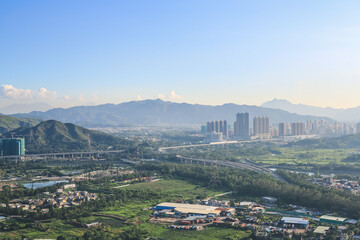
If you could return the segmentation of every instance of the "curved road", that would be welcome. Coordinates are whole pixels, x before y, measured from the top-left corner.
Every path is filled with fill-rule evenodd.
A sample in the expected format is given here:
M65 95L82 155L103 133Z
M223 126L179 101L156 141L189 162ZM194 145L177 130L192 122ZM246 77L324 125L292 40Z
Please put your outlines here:
M255 171L260 172L265 172L269 174L278 180L286 183L288 182L283 178L274 172L269 169L259 166L247 163L230 162L230 161L217 160L201 159L187 158L177 154L177 158L181 160L185 160L186 163L190 161L192 164L192 162L208 164L212 165L216 165L229 167L242 169L246 169Z

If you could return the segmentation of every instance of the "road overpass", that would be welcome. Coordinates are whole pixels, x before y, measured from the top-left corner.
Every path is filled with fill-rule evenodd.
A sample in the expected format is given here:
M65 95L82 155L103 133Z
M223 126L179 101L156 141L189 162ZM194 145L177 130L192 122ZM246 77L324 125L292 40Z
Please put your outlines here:
M98 157L102 155L114 153L120 153L126 151L124 150L106 150L104 151L94 151L74 152L69 152L55 153L35 154L18 155L8 156L0 156L0 159L6 159L21 160L42 159L46 159L44 160L51 159L64 159L62 160L71 159L82 158L87 157L91 158L92 157Z
M258 142L277 142L284 143L287 141L283 139L278 139L274 138L276 139L263 139L245 140L239 140L229 141L215 142L200 144L182 145L176 146L162 147L158 149L160 150L158 151L163 152L167 150L175 149L192 148L197 147L214 146L218 145L237 144L253 143Z
M234 168L244 169L251 170L263 173L266 173L272 176L278 180L283 182L287 182L286 180L277 174L273 171L267 168L266 168L256 165L248 163L244 163L219 160L201 159L190 158L184 157L180 155L176 155L177 159L182 163L189 164L200 164L218 166L224 166Z

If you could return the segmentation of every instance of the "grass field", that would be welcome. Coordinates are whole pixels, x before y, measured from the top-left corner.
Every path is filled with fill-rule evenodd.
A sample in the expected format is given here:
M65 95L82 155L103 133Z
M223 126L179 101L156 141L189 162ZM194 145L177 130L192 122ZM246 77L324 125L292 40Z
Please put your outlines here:
M332 163L343 164L345 163L340 161L345 158L355 150L349 149L308 149L310 150L299 148L281 148L277 149L282 153L280 154L269 154L258 156L252 157L249 159L256 161L268 164L278 164L282 163L293 164L327 164Z
M227 191L227 189L211 189L200 185L196 183L183 180L162 180L157 182L147 183L140 183L131 185L126 189L147 189L164 192L175 195L181 198L195 198L196 196L203 195L210 196L222 193Z
M142 225L141 227L146 228L151 234L151 236L163 239L180 240L188 239L207 240L211 240L220 239L229 240L242 239L250 236L252 231L243 231L229 228L209 227L205 228L204 230L198 231L171 230L164 228L166 226L147 223Z
M202 186L182 180L160 180L160 181L148 183L139 183L130 185L125 189L132 190L139 190L146 189L153 190L159 192L165 193L167 197L163 199L155 199L151 201L140 201L142 202L135 201L127 204L123 206L119 206L113 207L102 213L109 214L114 214L125 217L129 220L133 220L137 223L146 221L151 211L143 209L152 207L158 203L166 201L173 201L179 199L194 199L198 196L206 197L215 195L221 193L226 192L226 189L223 190L225 191L215 190Z
M228 228L209 227L201 231L186 231L166 229L164 225L148 223L149 216L152 211L145 209L164 201L173 201L179 199L194 199L198 196L204 197L213 196L228 191L228 189L211 189L197 183L178 179L173 179L169 180L162 180L150 183L139 183L131 185L125 188L129 190L149 189L164 193L164 199L154 199L150 201L133 201L129 203L117 205L99 213L109 216L96 216L84 217L76 220L84 223L101 222L105 225L110 225L112 233L119 233L136 225L140 228L146 229L150 236L165 239L204 239L208 240L217 239L241 239L250 236L251 232L247 232ZM69 239L75 239L82 236L88 229L80 227L76 227L61 220L54 219L41 223L40 227L30 227L10 232L0 234L0 239L21 239L25 237L32 239L36 238L45 239L55 239L61 235ZM110 217L112 215L121 216L125 220L121 220ZM26 223L21 223L20 226L24 227Z
M153 206L158 203L164 201L172 201L176 199L193 199L197 196L213 196L227 191L227 189L219 190L213 190L197 184L182 180L161 180L161 181L150 183L140 183L131 185L126 189L149 189L169 194L169 198L156 200L147 202L134 202L121 207L115 207L103 213L110 214L117 214L121 216L126 216L133 224L137 224L141 228L145 228L149 233L150 231L152 237L156 237L164 239L205 239L241 239L249 236L252 232L248 232L231 229L226 229L210 227L202 231L183 231L166 229L164 225L154 224L147 222L151 211L143 209Z
M76 228L70 224L66 223L61 220L52 219L41 224L41 226L36 228L26 228L11 232L0 235L0 239L21 239L22 236L32 239L36 238L41 239L55 239L61 235L69 239L74 239L83 235L86 229L80 228Z

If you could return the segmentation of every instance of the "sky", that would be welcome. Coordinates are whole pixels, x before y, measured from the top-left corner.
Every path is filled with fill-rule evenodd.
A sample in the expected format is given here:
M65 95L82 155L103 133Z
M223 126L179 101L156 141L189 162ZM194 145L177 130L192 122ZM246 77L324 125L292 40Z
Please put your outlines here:
M291 1L189 0L174 1L140 0L129 1L113 0L53 0L14 0L0 1L0 107L15 103L44 102L54 107L110 103L118 103L135 100L160 98L169 101L216 105L227 103L258 105L273 98L286 99L292 102L326 107L346 108L360 106L360 1L334 1L330 0L308 1Z

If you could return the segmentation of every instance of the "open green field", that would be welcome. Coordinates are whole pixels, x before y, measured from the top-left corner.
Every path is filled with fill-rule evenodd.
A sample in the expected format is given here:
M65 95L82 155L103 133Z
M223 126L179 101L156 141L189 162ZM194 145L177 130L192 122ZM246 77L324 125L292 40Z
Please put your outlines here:
M165 180L149 183L139 183L131 185L125 188L132 190L150 189L164 193L168 196L166 199L158 199L153 201L143 202L133 202L124 206L118 206L103 212L105 214L113 214L122 216L126 216L128 223L136 224L141 228L146 229L152 237L167 239L205 239L241 239L250 236L251 232L248 232L231 229L224 229L216 227L209 227L202 231L186 231L166 229L164 225L148 223L149 215L152 211L143 209L151 207L160 202L167 201L173 201L177 199L194 199L198 196L213 196L224 192L228 189L219 190L213 189L183 180L175 179L170 180ZM124 230L128 227L124 226Z
M171 180L161 180L156 182L146 183L141 183L133 184L125 188L129 190L140 190L147 189L163 193L166 197L163 199L155 199L151 201L134 201L125 205L113 207L101 213L108 214L114 214L125 217L130 221L133 220L137 223L144 222L149 218L149 214L153 211L143 209L151 207L161 202L170 201L174 201L180 199L196 199L197 196L203 198L226 192L226 188L224 191L216 190L211 189L204 186L194 184L183 180L173 179Z
M21 229L15 231L4 233L0 235L0 239L22 239L22 237L26 237L32 239L36 238L43 239L55 239L61 235L69 239L74 239L83 235L86 229L81 228L77 228L61 220L52 219L31 228L27 228ZM21 226L26 224L20 224Z
M112 233L117 234L132 228L136 226L147 231L151 237L166 239L242 239L250 236L251 232L232 229L230 228L208 227L201 231L193 231L175 230L167 229L165 225L148 223L148 219L152 211L146 209L164 201L173 201L178 199L195 200L197 196L203 198L226 192L229 189L212 189L196 183L178 179L172 179L148 183L136 183L125 188L128 190L139 190L148 189L163 193L164 198L147 201L134 200L128 203L120 203L101 212L91 214L91 216L78 219L76 221L84 223L101 222L105 225L109 225ZM21 239L25 237L32 239L36 238L55 239L59 236L63 236L67 239L75 239L82 236L88 230L84 228L75 226L68 222L61 220L52 219L43 222L36 226L33 222L29 227L13 231L0 234L0 239ZM20 228L24 227L27 223L20 223Z
M131 185L126 188L129 189L146 189L164 192L178 196L180 198L194 198L197 196L201 196L205 195L207 196L211 196L222 193L227 191L227 189L211 189L193 182L183 180L173 179L171 180L161 180L156 182L146 183L140 183Z
M151 234L151 236L163 239L180 240L188 239L207 240L214 240L218 239L229 240L241 239L249 237L251 235L251 231L243 231L235 229L228 228L212 227L208 227L203 230L199 231L172 230L166 229L164 225L146 223L140 227L147 229Z
M346 164L342 160L355 151L352 149L315 149L293 148L286 148L284 147L277 150L281 152L281 154L268 154L257 156L250 157L251 160L268 164L279 164L283 163L290 164L330 164L328 163Z

